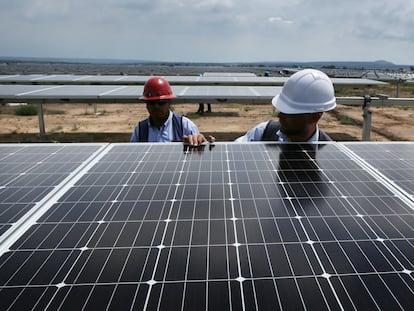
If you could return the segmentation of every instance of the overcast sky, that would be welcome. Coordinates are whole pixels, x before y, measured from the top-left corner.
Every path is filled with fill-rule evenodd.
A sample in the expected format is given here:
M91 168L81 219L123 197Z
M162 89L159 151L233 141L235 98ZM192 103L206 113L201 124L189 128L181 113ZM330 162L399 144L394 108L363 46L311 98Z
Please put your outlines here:
M298 61L365 61L386 60L397 64L414 65L414 1L400 0L112 0L0 0L0 56L92 58L201 62Z

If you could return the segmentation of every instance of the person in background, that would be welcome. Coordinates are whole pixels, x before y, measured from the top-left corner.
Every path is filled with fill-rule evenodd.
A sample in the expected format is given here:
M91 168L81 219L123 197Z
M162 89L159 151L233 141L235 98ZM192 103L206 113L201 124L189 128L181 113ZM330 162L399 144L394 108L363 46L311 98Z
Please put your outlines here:
M202 114L206 111L204 111L205 106L204 108L204 103L199 103L199 107L197 112L198 114ZM211 104L209 103L207 103L207 111L205 112L210 113L212 112L211 108Z
M273 120L261 123L247 132L246 134L236 139L235 142L262 141L299 142L307 142L328 141L332 139L318 127L318 123L324 112L336 108L336 99L334 93L334 88L332 82L326 74L320 71L313 69L304 69L293 74L285 83L280 94L276 95L272 100L272 104L279 112L279 121Z
M139 122L134 129L130 141L133 142L184 142L196 146L208 141L213 143L215 139L212 135L207 138L202 134L200 134L196 125L189 119L182 115L174 113L170 110L171 102L176 97L173 93L171 88L167 80L161 77L151 77L145 84L143 94L140 99L145 101L149 116L148 118Z

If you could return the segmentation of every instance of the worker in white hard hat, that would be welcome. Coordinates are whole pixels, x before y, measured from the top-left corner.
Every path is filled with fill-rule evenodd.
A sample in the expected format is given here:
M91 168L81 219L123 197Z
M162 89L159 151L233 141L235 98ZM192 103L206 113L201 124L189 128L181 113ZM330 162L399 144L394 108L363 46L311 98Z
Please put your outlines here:
M332 82L326 74L318 70L312 69L304 69L292 75L285 83L280 94L276 95L272 100L272 104L279 112L279 121L273 120L261 123L247 132L246 134L236 139L236 142L261 141L302 142L328 141L332 139L318 127L318 123L324 112L336 108L336 99Z
M196 125L188 118L179 114L174 113L170 110L171 100L176 98L168 81L161 77L152 77L146 83L144 87L143 93L140 99L145 102L149 114L148 118L139 122L134 129L130 141L133 142L166 142L181 141L193 146L197 146L207 141L214 142L215 138L211 136L206 137L200 133Z

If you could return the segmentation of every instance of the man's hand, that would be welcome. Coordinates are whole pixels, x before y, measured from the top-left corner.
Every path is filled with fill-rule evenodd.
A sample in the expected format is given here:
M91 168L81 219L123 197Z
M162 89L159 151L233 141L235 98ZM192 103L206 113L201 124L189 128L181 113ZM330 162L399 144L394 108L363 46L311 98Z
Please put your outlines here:
M196 146L200 145L205 142L215 143L215 137L210 135L206 138L203 134L195 134L193 135L185 135L183 136L183 140L186 144L187 143L192 146Z

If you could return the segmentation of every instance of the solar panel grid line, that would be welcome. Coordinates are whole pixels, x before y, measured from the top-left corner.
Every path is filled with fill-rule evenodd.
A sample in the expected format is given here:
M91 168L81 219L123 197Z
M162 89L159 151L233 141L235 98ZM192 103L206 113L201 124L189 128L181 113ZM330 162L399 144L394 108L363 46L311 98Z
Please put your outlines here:
M1 236L0 245L0 256L9 250L10 246L16 242L20 236L24 234L27 230L30 227L49 209L58 198L64 194L69 186L81 177L80 173L84 170L94 165L100 158L100 152L108 145L104 145L91 155L88 160L85 161L65 178L59 185L55 186L53 190L46 194L40 201L36 202L34 207L27 212L18 220Z
M109 90L98 95L99 96L103 96L111 94L111 93L116 92L123 89L127 88L127 86L119 86L121 87L117 87L111 90Z
M125 80L126 76L123 76L116 78L115 81L120 81Z
M256 96L260 96L260 95L253 87L249 87L249 90Z
M188 90L190 88L188 87L184 87L178 94L178 96L184 96Z
M33 94L45 91L52 90L53 90L64 87L63 85L58 85L60 86L52 86L36 89L31 91L21 92L23 93L18 93L17 92L16 97L30 95L28 94Z
M90 78L92 76L88 75L84 75L86 76L74 76L73 82L74 81L79 81Z
M40 76L36 78L33 78L32 81L36 81L48 79L52 78L53 80L53 78L58 76L55 75L43 75L45 76Z

